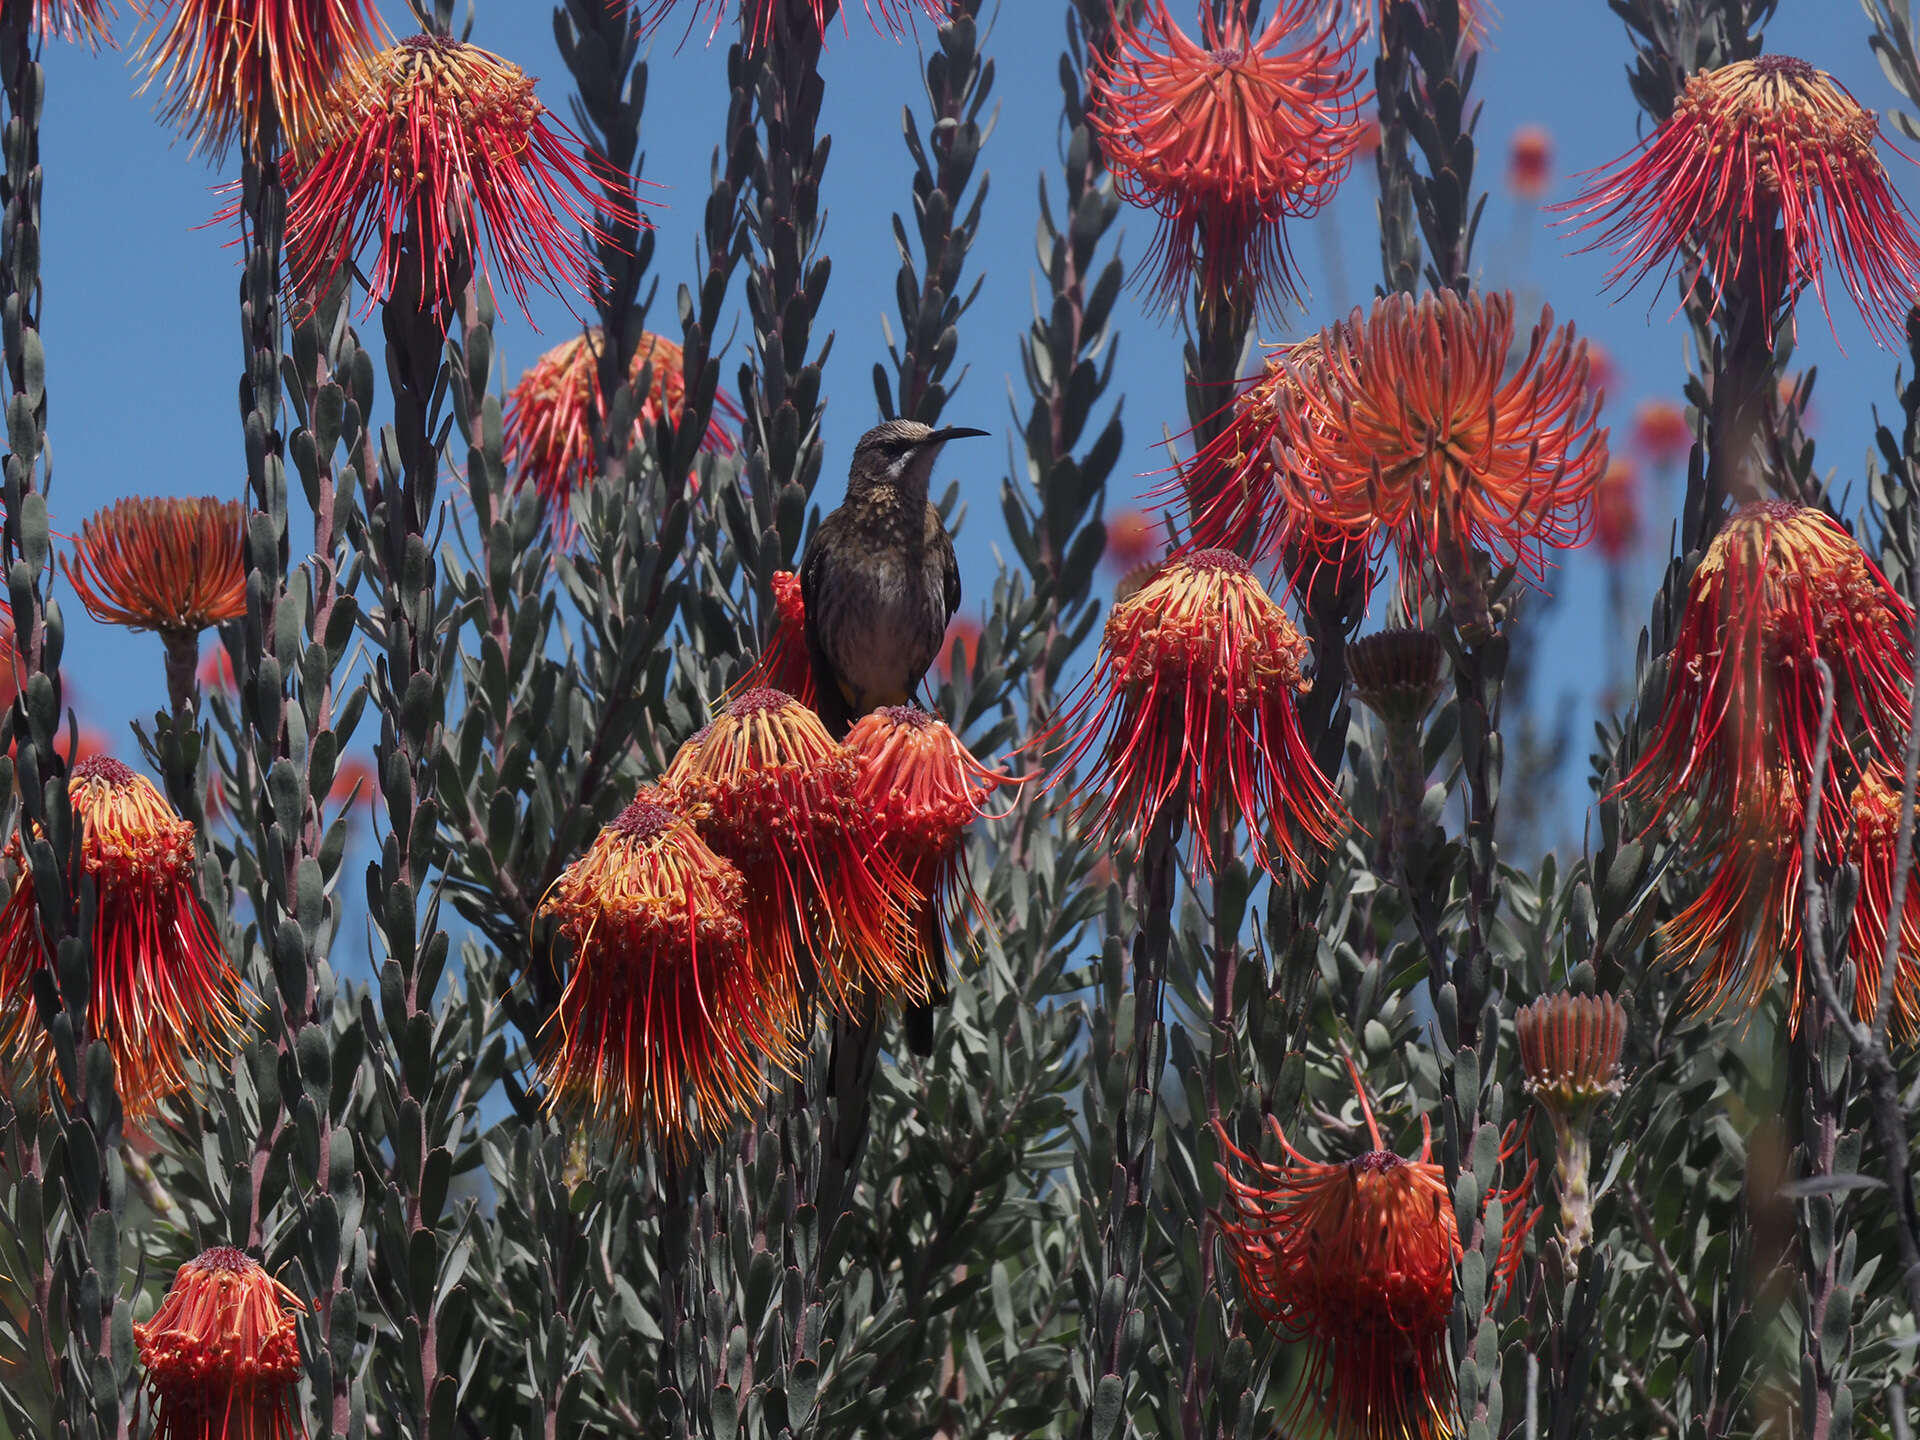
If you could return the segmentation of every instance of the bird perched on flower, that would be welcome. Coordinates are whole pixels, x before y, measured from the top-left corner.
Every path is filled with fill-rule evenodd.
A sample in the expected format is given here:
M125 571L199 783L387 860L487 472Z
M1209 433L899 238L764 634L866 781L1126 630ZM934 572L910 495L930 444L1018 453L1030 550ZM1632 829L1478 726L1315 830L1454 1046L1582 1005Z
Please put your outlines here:
M118 1092L128 1117L150 1116L162 1100L187 1088L189 1062L221 1064L245 1036L248 995L194 890L194 826L179 817L151 782L112 758L92 757L74 763L68 782L68 798L82 835L79 866L96 890L89 1025L112 1055ZM25 1059L37 1084L59 1079L52 1045L36 1012L33 977L52 962L43 939L32 867L24 863L22 840L17 834L8 846L17 876L11 897L0 913L0 1052ZM81 873L68 876L77 894Z
M1898 336L1920 280L1920 250L1908 208L1891 183L1875 146L1879 121L1833 77L1792 56L1764 55L1693 74L1687 81L1668 119L1611 170L1594 174L1578 196L1562 205L1564 223L1601 231L1587 248L1613 247L1618 254L1608 283L1627 286L1697 255L1702 263L1688 278L1689 295L1704 285L1715 309L1738 276L1752 286L1768 326L1803 287L1811 286L1829 317L1826 265L1830 259L1877 341L1888 345Z
M306 1308L296 1295L242 1250L216 1246L183 1265L150 1321L133 1325L134 1346L147 1372L147 1388L155 1416L154 1440L293 1440L303 1432L294 1414L302 1371L294 1314Z
M1430 1129L1424 1116L1421 1158L1409 1161L1386 1146L1357 1073L1349 1063L1372 1148L1345 1161L1315 1161L1296 1150L1272 1115L1267 1120L1286 1160L1274 1163L1244 1152L1217 1128L1228 1162L1217 1165L1226 1184L1220 1227L1248 1308L1280 1338L1310 1346L1303 1385L1292 1406L1295 1419L1313 1414L1331 1434L1363 1440L1435 1440L1448 1432L1441 1420L1455 1390L1445 1344L1454 1293L1454 1266L1463 1251L1443 1166L1432 1159ZM1534 1173L1531 1163L1517 1185L1502 1188L1498 1174L1482 1177L1484 1209L1499 1201L1502 1216L1499 1259L1488 1285L1488 1311L1513 1282L1536 1211L1530 1204ZM1498 1156L1502 1168L1520 1149L1514 1131Z
M1267 24L1254 35L1240 6L1222 20L1213 7L1201 6L1198 40L1182 31L1163 0L1152 0L1116 26L1114 44L1097 53L1089 83L1088 111L1120 196L1160 217L1152 253L1142 274L1156 302L1176 307L1189 284L1197 284L1203 304L1249 304L1272 311L1298 289L1284 222L1315 213L1338 188L1363 140L1357 93L1362 81L1352 55L1360 37L1337 39L1338 15L1315 16L1323 0L1281 0Z
M415 35L349 66L329 90L310 133L292 157L299 179L288 200L287 243L292 284L305 295L319 294L370 242L378 249L367 275L368 307L394 296L406 268L407 290L424 310L454 301L466 264L501 276L524 314L531 283L588 297L600 281L591 246L610 242L599 215L642 224L629 178L592 154L535 96L534 83L519 67L480 48L438 35Z
M892 420L871 429L855 446L844 503L822 520L808 541L800 571L806 637L814 671L817 709L830 734L843 739L854 720L881 707L914 703L923 679L938 656L948 624L961 600L961 581L953 544L929 492L932 469L947 442L990 432L964 427L935 429L914 420Z

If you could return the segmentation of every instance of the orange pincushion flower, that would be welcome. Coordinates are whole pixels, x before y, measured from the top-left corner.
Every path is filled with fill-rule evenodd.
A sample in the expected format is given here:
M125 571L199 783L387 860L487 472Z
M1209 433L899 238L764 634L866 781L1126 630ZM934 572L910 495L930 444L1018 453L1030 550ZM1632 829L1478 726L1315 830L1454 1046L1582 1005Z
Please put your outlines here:
M1337 189L1362 141L1353 39L1338 41L1332 16L1305 34L1320 0L1281 0L1267 26L1255 37L1239 10L1223 23L1202 6L1198 42L1179 29L1164 0L1151 0L1135 18L1119 23L1114 45L1095 59L1087 106L1121 197L1158 215L1160 223L1144 275L1156 300L1175 307L1190 281L1197 281L1204 301L1250 302L1271 310L1297 290L1284 222L1314 213Z
M915 10L943 23L947 17L941 0L878 0L877 14L874 0L864 0L863 8L870 21L889 35L899 36ZM775 35L775 13L784 0L739 0L737 12L749 51L765 46ZM707 39L711 40L727 15L728 0L693 0L688 32L703 9L713 16ZM681 0L640 0L639 7L643 28L658 24ZM814 30L824 36L828 23L827 0L808 0ZM844 31L850 5L840 7Z
M1835 79L1802 60L1769 54L1691 76L1668 120L1612 171L1595 175L1582 193L1563 207L1582 229L1605 226L1588 248L1611 247L1619 253L1608 283L1634 285L1652 271L1699 257L1702 268L1689 276L1689 288L1708 285L1716 308L1729 281L1746 273L1769 320L1804 286L1811 285L1828 314L1825 265L1830 257L1875 337L1884 344L1897 335L1920 280L1920 248L1910 226L1910 211L1891 184L1875 146L1879 122Z
M844 1008L869 987L883 997L925 998L912 921L922 896L880 849L873 821L858 797L859 767L852 755L833 741L814 712L783 692L758 688L741 694L678 752L660 783L678 809L693 819L708 845L738 866L745 878L748 942L773 972L786 974L799 984L818 983L832 1006Z
M1657 398L1644 401L1635 409L1632 436L1633 446L1658 466L1672 465L1685 458L1693 445L1694 431L1684 410L1672 401Z
M1362 1089L1359 1093L1373 1149L1345 1162L1311 1161L1291 1145L1274 1116L1268 1122L1287 1159L1276 1164L1245 1153L1220 1133L1221 1145L1247 1179L1220 1163L1226 1187L1221 1229L1248 1306L1278 1337L1311 1346L1304 1387L1294 1403L1295 1417L1314 1412L1331 1434L1377 1440L1444 1435L1454 1379L1445 1359L1445 1336L1453 1302L1454 1266L1462 1251L1443 1167L1433 1161L1427 1121L1421 1156L1412 1162L1387 1149ZM1532 1164L1511 1190L1489 1185L1489 1201L1499 1199L1503 1215L1498 1265L1489 1288L1489 1310L1513 1281L1536 1210L1531 1209ZM1518 1151L1512 1131L1501 1163Z
M63 569L89 614L99 622L173 634L189 634L244 615L246 607L243 540L244 508L238 501L172 497L123 499L83 520L74 560L62 559Z
M547 352L523 376L509 396L504 435L509 464L521 483L531 483L547 499L551 514L564 530L569 524L566 499L598 471L595 432L605 414L598 365L604 342L601 329L593 327ZM680 345L650 332L642 334L629 370L629 381L636 385L645 371L650 381L633 434L638 443L642 425L656 425L663 415L678 425L685 406L684 358ZM730 453L735 443L722 418L742 419L737 402L719 390L701 448L709 452Z
M1530 200L1536 199L1546 191L1551 174L1553 154L1552 136L1540 125L1526 125L1517 129L1510 144L1507 176L1509 188L1519 197Z
M1832 668L1842 712L1854 721L1834 727L1835 762L1857 775L1872 756L1897 764L1906 732L1913 659L1908 643L1913 613L1848 533L1823 512L1777 501L1751 502L1727 519L1690 580L1688 604L1673 647L1659 727L1641 760L1620 787L1653 809L1652 824L1684 800L1699 806L1698 831L1758 805L1760 792L1786 790L1798 806L1811 782L1822 691L1814 661L1824 658ZM1843 805L1825 805L1823 831L1842 822ZM1784 785L1773 773L1784 766Z
M83 827L82 864L97 890L93 976L87 1021L94 1035L108 1044L124 1109L133 1119L151 1115L161 1100L188 1087L188 1061L221 1062L244 1037L247 994L194 891L194 833L148 780L111 758L91 757L74 764L67 789L75 820ZM32 875L16 835L8 853L19 868L11 897L0 914L0 1051L26 1059L37 1084L57 1076L52 1044L36 1014L32 984L47 959Z
M302 1370L293 1314L306 1308L294 1293L241 1250L218 1246L179 1267L174 1281L151 1320L133 1327L136 1349L148 1372L147 1387L157 1418L154 1440L291 1440L303 1432L292 1411Z
M1584 539L1595 486L1607 465L1607 431L1598 424L1598 400L1588 392L1588 349L1570 326L1554 330L1551 308L1544 309L1522 358L1512 365L1513 301L1505 293L1464 299L1447 291L1417 298L1394 294L1322 332L1314 350L1281 354L1297 394L1290 421L1282 414L1289 463L1280 471L1298 511L1315 516L1322 532L1397 544L1406 573L1428 558L1445 564L1465 546L1487 551L1496 567L1517 562L1538 573L1545 548L1574 545Z
M775 604L775 617L766 645L759 659L736 686L740 693L756 689L771 689L788 694L810 709L815 707L814 679L811 658L805 634L805 606L799 574L784 570L775 572L771 582Z
M906 707L884 707L857 720L844 743L860 767L855 796L873 819L889 855L924 897L917 927L923 943L937 943L937 930L965 879L961 865L961 842L966 827L982 812L985 801L997 786L1018 783L981 765L943 719L923 710Z
M765 1090L762 1057L790 1066L798 1003L791 970L766 964L764 952L749 946L743 912L745 883L738 869L714 853L658 789L645 789L558 879L540 906L574 951L569 978L551 1024L541 1071L549 1108L602 1121L636 1148L652 1135L674 1147L720 1133L759 1102Z
M1241 557L1217 549L1174 558L1110 611L1098 661L1072 711L1056 728L1073 725L1078 733L1060 769L1075 766L1105 736L1099 762L1081 786L1089 809L1098 790L1108 791L1095 823L1110 836L1143 837L1163 805L1182 798L1202 868L1214 870L1213 831L1217 804L1226 801L1248 826L1256 863L1271 873L1282 863L1297 870L1308 867L1304 852L1329 846L1345 819L1338 795L1316 765L1300 731L1293 695L1306 687L1301 667L1308 649L1281 606L1268 596Z
M1585 1112L1623 1087L1618 1074L1626 1030L1626 1012L1615 997L1561 993L1541 998L1515 1012L1515 1025L1521 1064L1529 1092L1548 1107L1569 1115Z
M142 90L161 79L170 94L163 108L164 119L217 158L237 141L258 159L267 117L270 113L290 146L296 147L320 123L323 97L343 66L368 54L386 35L385 27L370 0L167 0L141 52L148 65Z
M463 256L484 269L483 233L497 268L524 314L530 282L591 296L599 280L590 245L609 242L595 211L615 210L623 221L635 218L629 179L582 150L581 141L534 96L534 82L515 65L477 47L441 36L416 35L351 65L330 90L312 133L294 157L300 178L289 199L287 242L293 283L302 293L317 294L371 241L379 248L368 278L368 306L405 293L423 309L455 301Z
M1119 572L1124 573L1159 558L1165 549L1160 527L1153 518L1138 509L1128 509L1112 516L1106 522L1106 544L1105 559Z
M1622 461L1609 466L1596 488L1594 514L1594 539L1603 557L1609 564L1620 564L1636 546L1640 537L1639 482L1634 468Z

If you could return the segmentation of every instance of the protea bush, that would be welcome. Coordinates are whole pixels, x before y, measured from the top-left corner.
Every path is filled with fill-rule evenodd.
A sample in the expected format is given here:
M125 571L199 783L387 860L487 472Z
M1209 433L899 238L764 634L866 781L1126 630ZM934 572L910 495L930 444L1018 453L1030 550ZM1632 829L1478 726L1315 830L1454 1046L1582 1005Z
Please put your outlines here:
M1920 1086L1920 882L1912 875L1920 731L1920 246L1910 205L1920 66L1904 0L1820 8L1819 55L1773 53L1774 0L1611 0L1620 52L1560 54L1554 79L1596 101L1575 134L1518 116L1486 160L1479 117L1514 79L1502 27L1573 22L1455 0L1016 0L913 0L146 0L0 0L0 287L6 394L0 652L0 1440L556 1437L1292 1437L1329 1440L1911 1436L1920 1269L1912 1152ZM243 343L205 393L240 398L229 446L171 495L115 397L161 361L79 364L40 336L62 206L147 224L43 139L80 67L122 65L205 189L239 306L196 318ZM1885 378L1819 403L1877 450L1816 458L1800 322ZM828 163L848 81L907 101L897 168ZM128 457L78 505L51 481L65 435ZM1588 338L1614 290L1636 292L1634 374ZM488 15L550 9L556 53L505 54ZM714 75L710 104L648 107L649 65ZM994 128L997 74L1045 95L1047 124ZM868 427L852 500L894 521L821 525ZM646 151L696 158L701 187L655 185ZM850 678L847 657L901 663L915 694ZM979 300L987 278L1033 295L1030 323ZM899 269L842 261L868 226ZM1513 238L1481 224L1491 175Z

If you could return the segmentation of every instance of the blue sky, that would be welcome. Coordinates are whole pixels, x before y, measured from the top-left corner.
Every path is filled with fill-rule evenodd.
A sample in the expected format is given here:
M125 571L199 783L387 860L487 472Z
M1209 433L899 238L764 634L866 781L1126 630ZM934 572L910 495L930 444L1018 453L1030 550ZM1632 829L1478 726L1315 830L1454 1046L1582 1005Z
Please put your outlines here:
M55 528L71 534L90 511L126 494L241 494L244 468L236 400L240 352L238 256L226 231L204 227L234 166L215 170L159 125L129 63L139 30L123 16L120 53L49 44L45 121L45 305ZM1555 137L1553 199L1567 196L1574 171L1608 162L1635 142L1637 115L1623 77L1629 53L1622 28L1599 1L1508 0L1478 72L1482 181L1494 190L1476 254L1484 286L1515 290L1524 322L1544 300L1608 349L1620 379L1607 407L1621 449L1633 405L1650 394L1679 398L1685 329L1669 321L1671 294L1644 289L1614 303L1599 294L1604 257L1575 255L1502 185L1507 146L1517 126L1539 123ZM1044 172L1058 200L1058 67L1066 0L1004 0L983 45L996 62L997 127L983 153L992 188L969 272L986 278L979 301L961 323L960 357L971 369L947 416L1003 437L951 456L972 512L960 541L973 606L987 592L1018 379L1018 340L1032 314L1037 180ZM837 333L826 379L828 461L818 500L835 504L852 442L875 418L870 368L886 356L882 317L893 319L895 256L888 216L909 206L911 166L899 130L902 105L925 112L918 42L894 43L856 21L829 42L824 128L835 138L825 186L826 246L835 261L821 325ZM694 276L694 241L726 98L724 46L704 47L671 22L656 41L643 140L655 195L662 325L671 320L674 287ZM1836 308L1841 352L1816 311L1801 328L1800 360L1821 368L1812 411L1820 467L1856 484L1871 437L1869 405L1893 408L1895 357L1876 348L1855 314ZM1121 307L1117 392L1124 394L1128 441L1109 509L1128 507L1165 462L1161 436L1185 429L1179 333L1128 301ZM85 723L106 730L121 756L134 757L126 722L165 703L159 640L92 624L64 590L71 688ZM1306 312L1262 339L1293 339L1368 298L1378 272L1370 167L1361 169L1320 219L1298 227L1294 244L1314 295ZM1856 5L1827 0L1784 7L1767 48L1813 61L1878 110L1897 100L1867 49L1868 23ZM1592 695L1607 648L1598 557L1572 555L1549 582L1561 598L1545 646L1543 687ZM566 116L568 85L545 0L478 0L474 41L513 59L542 81L543 99ZM513 316L498 331L509 379L577 326L560 301L537 297L538 335ZM1677 488L1675 479L1646 487L1651 555L1637 571L1640 591L1656 580ZM1123 253L1137 259L1152 235L1150 216L1124 216ZM1920 196L1920 171L1889 157L1902 191ZM723 371L730 381L742 354L743 317ZM405 31L404 5L382 0L391 25Z

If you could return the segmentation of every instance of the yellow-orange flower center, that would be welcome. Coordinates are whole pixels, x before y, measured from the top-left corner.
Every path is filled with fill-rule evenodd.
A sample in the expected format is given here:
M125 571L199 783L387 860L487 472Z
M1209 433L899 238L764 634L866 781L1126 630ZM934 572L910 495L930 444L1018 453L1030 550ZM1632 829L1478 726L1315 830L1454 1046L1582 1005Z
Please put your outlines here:
M1226 550L1201 551L1170 562L1135 593L1112 609L1104 633L1104 646L1118 666L1121 685L1168 687L1184 679L1189 697L1203 695L1233 707L1253 706L1265 697L1307 689L1302 667L1308 649L1282 607L1267 594L1244 559Z

